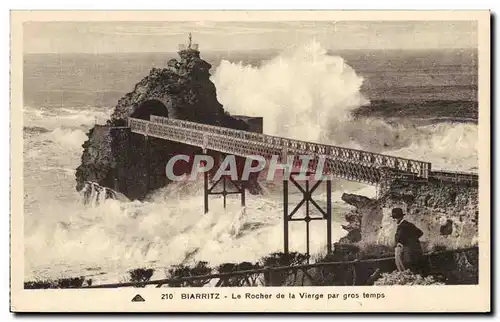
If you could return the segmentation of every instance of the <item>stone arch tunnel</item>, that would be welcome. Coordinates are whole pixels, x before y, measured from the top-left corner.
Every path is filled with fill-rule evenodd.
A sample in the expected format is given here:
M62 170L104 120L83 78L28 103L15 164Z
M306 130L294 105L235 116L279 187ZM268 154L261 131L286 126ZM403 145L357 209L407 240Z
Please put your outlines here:
M134 118L137 118L150 121L150 115L154 115L166 117L169 117L168 107L161 101L157 99L149 99L140 104L130 116Z

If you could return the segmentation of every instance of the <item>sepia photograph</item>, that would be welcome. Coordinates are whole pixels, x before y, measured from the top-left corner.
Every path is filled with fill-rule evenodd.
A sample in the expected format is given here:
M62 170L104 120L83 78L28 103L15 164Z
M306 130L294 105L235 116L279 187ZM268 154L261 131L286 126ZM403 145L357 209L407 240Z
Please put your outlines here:
M478 308L489 309L489 202L489 13L484 11L434 14L422 12L394 19L394 15L342 13L303 13L255 16L232 13L170 13L133 16L77 15L72 19L50 18L49 13L12 12L17 42L13 41L13 79L11 112L12 134L19 133L17 150L12 148L13 177L12 214L12 286L19 310L58 311L65 307L34 302L22 306L22 298L56 294L85 294L88 304L83 311L104 310L90 298L112 288L125 296L123 310L151 310L139 305L159 305L159 310L188 310L196 303L201 311L218 302L218 310L252 311L281 300L277 311L305 310L313 302L316 310L334 311L349 302L365 311L382 304L385 312L401 310L389 303L400 294L453 291L449 286L475 288L484 298ZM438 311L445 295L430 301ZM405 303L415 311L419 303Z

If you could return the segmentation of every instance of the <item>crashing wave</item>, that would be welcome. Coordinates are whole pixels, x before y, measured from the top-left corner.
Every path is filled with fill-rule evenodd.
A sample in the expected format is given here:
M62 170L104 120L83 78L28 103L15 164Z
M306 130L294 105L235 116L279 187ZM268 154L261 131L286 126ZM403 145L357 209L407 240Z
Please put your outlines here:
M425 159L433 164L433 168L463 171L470 171L477 166L477 145L478 139L477 124L465 123L456 123L445 120L437 124L413 119L386 120L368 115L363 118L352 117L352 112L370 102L362 94L361 89L364 79L341 57L329 54L316 40L301 46L294 48L262 63L259 67L222 60L212 78L217 90L217 97L230 113L235 114L263 116L264 120L264 133L297 139L322 143L416 159ZM447 108L438 101L434 105L428 102L427 110L438 111ZM406 108L403 104L397 108Z
M101 186L97 183L90 181L85 181L84 186L82 190L83 198L83 204L88 205L97 206L104 203L106 199L111 199L115 200L119 199L118 196L119 193L109 188Z

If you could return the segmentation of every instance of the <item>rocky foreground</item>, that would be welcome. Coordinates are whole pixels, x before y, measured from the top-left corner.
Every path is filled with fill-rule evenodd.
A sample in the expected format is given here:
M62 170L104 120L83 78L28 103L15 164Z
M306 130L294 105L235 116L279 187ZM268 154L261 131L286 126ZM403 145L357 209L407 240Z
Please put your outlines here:
M431 182L395 182L385 194L377 199L372 199L362 196L351 194L344 194L341 199L354 207L345 216L347 223L342 227L349 233L339 241L343 243L352 243L392 245L395 225L390 216L392 208L399 207L406 211L406 219L417 225L424 233L422 240L425 250L430 251L438 249L455 249L477 245L478 229L478 187L453 183Z

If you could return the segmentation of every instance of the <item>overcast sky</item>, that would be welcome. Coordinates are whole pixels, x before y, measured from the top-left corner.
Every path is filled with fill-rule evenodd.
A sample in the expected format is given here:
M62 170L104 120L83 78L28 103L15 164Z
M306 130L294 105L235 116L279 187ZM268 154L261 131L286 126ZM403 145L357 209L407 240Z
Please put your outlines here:
M477 48L476 22L460 21L403 21L373 22L361 21L323 22L219 22L198 22L28 22L24 24L24 53L69 53L144 52L173 52L177 50L177 44L186 42L188 33L192 31L194 42L200 44L200 50L229 50L280 49L316 38L328 49L415 49L438 48Z

